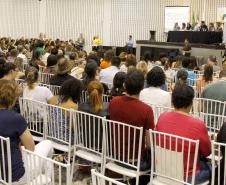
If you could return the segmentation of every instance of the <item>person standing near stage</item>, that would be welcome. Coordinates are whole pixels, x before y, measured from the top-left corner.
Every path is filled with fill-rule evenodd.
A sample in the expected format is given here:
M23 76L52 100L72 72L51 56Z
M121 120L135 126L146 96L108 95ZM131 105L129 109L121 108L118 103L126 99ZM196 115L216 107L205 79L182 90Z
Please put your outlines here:
M132 35L129 35L129 39L126 43L127 52L128 54L132 54L133 52L133 45L134 43L132 39Z
M80 33L79 38L78 37L77 42L80 48L83 50L85 44L85 40L82 33Z

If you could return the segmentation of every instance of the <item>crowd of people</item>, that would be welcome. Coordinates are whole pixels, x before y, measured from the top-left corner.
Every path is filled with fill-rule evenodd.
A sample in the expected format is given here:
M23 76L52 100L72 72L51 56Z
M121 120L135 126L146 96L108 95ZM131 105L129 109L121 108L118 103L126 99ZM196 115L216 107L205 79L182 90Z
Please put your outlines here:
M20 114L13 111L18 98L22 93L22 97L58 106L63 108L77 110L140 127L144 129L142 148L142 157L145 157L145 151L150 149L148 143L145 144L145 138L149 136L147 130L152 129L163 132L200 141L199 150L199 157L197 163L196 182L199 183L203 182L210 177L210 166L200 159L205 158L211 153L211 146L207 128L204 122L191 116L190 113L193 103L194 98L198 92L202 98L212 99L226 102L226 69L221 69L217 64L216 57L210 56L206 65L198 66L195 57L187 56L178 56L173 59L163 53L157 61L153 61L149 52L145 53L141 61L137 61L136 56L132 54L122 53L116 57L114 50L102 51L93 51L88 54L83 48L76 45L74 41L66 41L46 39L47 40L33 39L25 39L23 38L16 40L8 38L0 38L0 136L10 137L11 141L11 146L13 153L12 157L13 173L13 181L22 181L25 173L22 161L20 150L22 144L26 149L37 152L45 156L52 156L52 151L51 142L47 141L42 142L35 146L31 134L28 129L26 121ZM59 94L54 96L52 92L46 87L40 86L39 81L39 77L41 73L46 73L53 74L50 80L50 85L61 86ZM175 111L163 113L155 123L154 119L155 111L152 105L157 105L170 108L173 107ZM89 97L87 101L80 103L80 98L82 91L86 91ZM103 94L107 94L113 98L109 103L103 102L102 98ZM27 85L22 88L14 81L20 79L24 79ZM142 158L143 170L150 168L150 164L145 163L145 158ZM221 136L219 140L223 142L222 138L226 138L226 133L221 131ZM225 123L221 129L225 129L226 125ZM192 166L187 170L192 171Z
M221 22L216 22L215 24L212 22L210 22L208 26L206 25L205 21L201 21L200 23L196 22L195 23L193 26L192 24L188 22L189 23L182 23L181 27L178 23L175 23L174 26L173 31L205 31L203 32L208 31L214 32L213 31L221 32L223 31L222 24Z

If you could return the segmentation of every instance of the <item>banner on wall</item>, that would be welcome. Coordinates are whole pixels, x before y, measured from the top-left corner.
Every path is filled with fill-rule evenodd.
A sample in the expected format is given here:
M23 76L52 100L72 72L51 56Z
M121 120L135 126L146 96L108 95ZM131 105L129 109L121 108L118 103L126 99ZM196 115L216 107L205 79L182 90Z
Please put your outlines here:
M218 22L222 22L223 24L224 20L224 16L226 13L226 7L222 8L217 8L217 20Z

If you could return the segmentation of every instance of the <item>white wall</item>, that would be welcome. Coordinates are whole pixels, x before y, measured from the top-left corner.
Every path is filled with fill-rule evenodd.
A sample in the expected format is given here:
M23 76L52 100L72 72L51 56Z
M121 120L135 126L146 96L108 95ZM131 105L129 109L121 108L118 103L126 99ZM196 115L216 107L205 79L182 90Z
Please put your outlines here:
M41 32L45 32L50 38L75 39L78 37L79 33L83 33L85 37L87 45L90 45L92 37L95 35L99 35L103 40L103 45L109 45L124 46L129 34L133 34L134 40L143 39L149 39L149 30L157 30L157 41L166 41L166 34L164 34L164 6L190 6L191 12L191 18L193 13L201 19L207 22L215 22L217 18L217 7L226 7L226 0L43 0L40 2L37 0L0 0L0 20L1 24L0 29L0 36L5 36L18 37L22 36L31 37L37 36Z
M37 0L0 0L0 37L5 36L10 36L14 38L17 38L22 36L29 37L35 37L38 35L39 31L39 15L40 11L39 6L39 1Z

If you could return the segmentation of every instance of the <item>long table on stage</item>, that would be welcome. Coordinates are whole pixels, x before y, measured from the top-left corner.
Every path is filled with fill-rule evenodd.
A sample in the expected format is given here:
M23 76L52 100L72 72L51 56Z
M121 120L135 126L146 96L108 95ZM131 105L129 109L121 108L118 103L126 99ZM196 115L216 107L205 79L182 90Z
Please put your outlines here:
M222 43L223 36L223 32L209 32L191 31L169 31L168 34L167 42L184 42L185 39L188 39L190 43L210 44Z
M183 43L179 43L159 42L155 42L148 40L137 40L136 43L136 54L137 60L138 60L142 59L145 53L148 52L153 56L153 60L159 59L160 53L172 53L172 52L176 54L180 51L181 51L184 45ZM216 45L198 44L191 44L192 50L190 55L202 58L205 62L209 56L212 55L216 56L219 62L220 61L222 60L222 57L221 57L224 52L224 48L225 49L223 45Z

